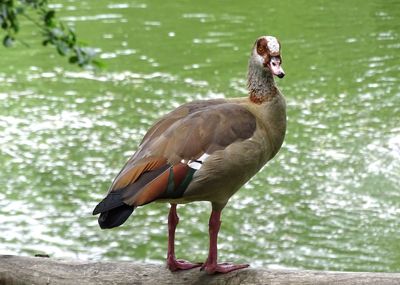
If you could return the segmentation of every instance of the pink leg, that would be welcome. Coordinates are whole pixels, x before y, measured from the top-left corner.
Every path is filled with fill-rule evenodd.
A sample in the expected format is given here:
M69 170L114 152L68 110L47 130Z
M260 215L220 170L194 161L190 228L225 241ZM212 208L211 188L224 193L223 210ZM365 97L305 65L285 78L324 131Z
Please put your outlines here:
M168 245L167 262L167 266L171 271L184 270L190 269L201 266L201 263L191 263L187 261L179 259L177 260L175 256L175 249L174 244L176 227L179 222L179 218L176 210L177 204L171 204L171 206L168 218Z
M209 254L206 262L202 265L201 269L206 271L208 274L219 273L225 273L239 269L245 268L249 266L248 264L241 264L237 265L228 263L223 263L217 264L217 242L218 234L220 227L221 223L220 219L221 215L221 211L212 210L209 222L209 231L210 241Z

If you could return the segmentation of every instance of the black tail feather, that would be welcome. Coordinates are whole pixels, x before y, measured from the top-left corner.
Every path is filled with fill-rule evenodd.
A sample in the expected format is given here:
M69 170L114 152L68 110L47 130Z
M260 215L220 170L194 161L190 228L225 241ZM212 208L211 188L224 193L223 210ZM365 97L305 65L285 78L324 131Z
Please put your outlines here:
M116 227L124 223L134 210L134 207L126 204L123 201L122 194L123 190L111 192L96 206L93 212L93 215L101 214L98 220L100 227L103 229Z
M122 197L122 190L118 191L111 192L97 205L93 211L93 215L96 215L118 207L124 205L124 203Z
M125 222L132 213L134 211L134 207L124 204L120 206L111 210L104 212L101 213L99 218L98 221L99 224L102 229L106 229L113 228L119 226Z

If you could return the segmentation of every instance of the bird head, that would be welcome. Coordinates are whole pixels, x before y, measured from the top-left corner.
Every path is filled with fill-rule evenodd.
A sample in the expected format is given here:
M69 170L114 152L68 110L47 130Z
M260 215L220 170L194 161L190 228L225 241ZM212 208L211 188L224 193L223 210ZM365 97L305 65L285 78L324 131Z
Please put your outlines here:
M281 53L280 54L281 47L278 39L272 36L263 36L258 38L254 46L252 56L260 66L270 72L274 75L280 78L284 78L285 74L281 66L282 62Z

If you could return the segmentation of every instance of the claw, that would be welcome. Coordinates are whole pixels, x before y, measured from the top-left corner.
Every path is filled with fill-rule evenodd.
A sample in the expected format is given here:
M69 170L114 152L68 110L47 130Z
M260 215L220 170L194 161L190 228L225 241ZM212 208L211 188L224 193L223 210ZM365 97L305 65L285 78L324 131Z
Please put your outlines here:
M206 263L202 265L200 270L205 270L208 274L223 273L227 273L232 271L241 269L249 267L249 264L238 264L226 263L212 264L208 264Z
M168 259L167 262L167 266L171 272L172 271L185 270L191 269L202 266L202 263L192 263L188 261L180 259Z

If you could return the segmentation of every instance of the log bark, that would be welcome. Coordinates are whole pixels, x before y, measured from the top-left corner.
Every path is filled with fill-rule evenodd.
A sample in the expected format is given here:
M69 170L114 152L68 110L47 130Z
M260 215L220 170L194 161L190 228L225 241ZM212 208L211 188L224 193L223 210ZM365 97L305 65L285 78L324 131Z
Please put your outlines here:
M25 257L6 255L0 255L0 285L65 285L69 284L78 285L141 284L146 285L179 284L187 284L234 285L239 284L243 285L250 284L277 285L308 285L331 284L352 285L357 284L370 285L400 285L400 273L347 272L341 272L269 269L261 268L252 268L236 271L226 274L209 275L197 269L172 273L162 265L146 264L127 262L106 262L63 260L39 257Z

